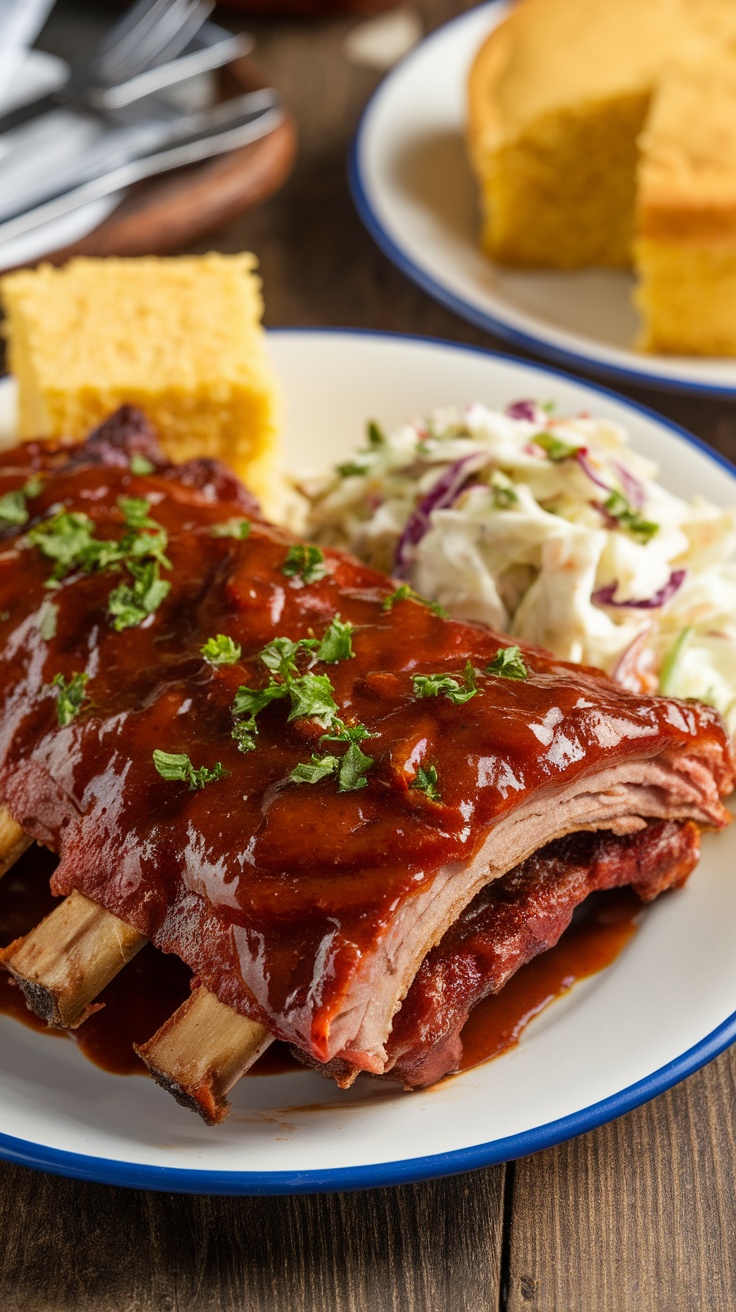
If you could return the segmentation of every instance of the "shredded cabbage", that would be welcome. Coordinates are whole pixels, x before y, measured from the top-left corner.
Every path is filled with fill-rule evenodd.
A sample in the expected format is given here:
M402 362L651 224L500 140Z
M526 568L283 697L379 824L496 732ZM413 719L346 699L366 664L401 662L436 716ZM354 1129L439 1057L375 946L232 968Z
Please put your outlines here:
M483 621L502 631L547 648L563 659L600 666L630 688L707 701L723 714L732 736L736 737L736 508L720 509L699 498L686 503L656 481L657 467L630 448L625 430L613 422L588 416L554 417L536 402L522 401L500 414L480 404L434 412L428 419L406 424L387 436L371 423L368 445L349 461L302 488L309 502L307 533L318 544L341 546L439 602L453 617Z

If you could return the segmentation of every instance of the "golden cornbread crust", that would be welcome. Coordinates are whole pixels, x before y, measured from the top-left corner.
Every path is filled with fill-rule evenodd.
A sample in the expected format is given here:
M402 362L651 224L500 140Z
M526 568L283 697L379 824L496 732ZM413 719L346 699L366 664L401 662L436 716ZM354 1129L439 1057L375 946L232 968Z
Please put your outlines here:
M592 266L635 267L642 282L635 299L645 321L638 345L645 350L703 354L736 355L736 302L732 275L736 264L736 2L730 0L563 0L521 0L480 48L469 74L469 154L479 182L483 215L481 243L494 260L511 265L568 269Z
M177 461L207 454L226 461L260 497L271 500L277 462L277 384L267 356L261 322L263 304L254 255L212 255L129 259L77 259L58 269L50 265L6 275L0 282L7 319L9 366L18 380L20 437L81 437L122 403L139 405L154 423L167 456Z

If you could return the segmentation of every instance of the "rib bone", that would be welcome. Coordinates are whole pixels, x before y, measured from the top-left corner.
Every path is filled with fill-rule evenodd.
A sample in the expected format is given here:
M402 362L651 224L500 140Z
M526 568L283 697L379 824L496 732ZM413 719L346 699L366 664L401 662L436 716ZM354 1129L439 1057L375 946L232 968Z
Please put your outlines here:
M184 1106L196 1112L210 1125L216 1124L227 1115L229 1105L225 1096L237 1081L262 1053L272 1040L270 1032L258 1023L247 1019L220 1001L204 987L198 987L145 1045L134 1045L154 1079Z
M77 891L73 891L58 907L27 935L16 940L0 953L0 965L9 971L19 983L30 1009L52 1027L75 1028L92 1012L98 1009L92 1001L147 941L142 935Z
M31 844L32 840L26 835L4 806L0 806L0 878L10 869Z

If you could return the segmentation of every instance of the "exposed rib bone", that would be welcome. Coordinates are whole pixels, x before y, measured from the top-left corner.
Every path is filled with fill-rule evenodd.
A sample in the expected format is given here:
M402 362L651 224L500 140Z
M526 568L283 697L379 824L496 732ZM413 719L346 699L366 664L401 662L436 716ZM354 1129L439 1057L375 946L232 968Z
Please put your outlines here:
M16 940L0 953L0 964L16 978L24 994L29 1008L52 1027L75 1028L97 1007L92 1001L147 941L142 935L77 891L73 891L58 907L27 935Z
M204 987L198 987L146 1044L135 1045L135 1049L145 1062L153 1078L184 1106L196 1112L210 1125L216 1124L227 1115L229 1105L225 1095L272 1041L272 1034L261 1025L247 1019L220 1001Z
M5 807L0 805L0 878L8 871L30 845L32 841L12 817Z

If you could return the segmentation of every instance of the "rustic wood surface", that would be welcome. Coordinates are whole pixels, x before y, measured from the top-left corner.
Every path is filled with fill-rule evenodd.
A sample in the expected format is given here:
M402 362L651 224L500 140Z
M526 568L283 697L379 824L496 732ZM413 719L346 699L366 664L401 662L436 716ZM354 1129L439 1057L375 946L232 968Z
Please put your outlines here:
M728 1053L669 1093L607 1127L513 1165L480 1171L464 1177L366 1193L292 1198L218 1199L155 1194L73 1182L0 1163L0 1307L5 1312L174 1312L490 1312L732 1312L736 1306L735 1059ZM300 156L290 183L266 205L213 234L199 249L255 250L262 261L270 324L335 324L415 332L507 349L435 304L403 278L373 246L352 209L345 178L345 156L355 123L379 75L347 64L342 47L351 19L312 23L257 22L258 64L286 94L299 122ZM732 405L631 388L629 394L686 425L732 458L736 457L736 412ZM65 54L92 41L111 12L91 0L61 0L43 39L46 46ZM450 0L425 0L418 6L428 30L470 5Z

